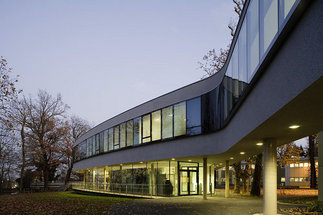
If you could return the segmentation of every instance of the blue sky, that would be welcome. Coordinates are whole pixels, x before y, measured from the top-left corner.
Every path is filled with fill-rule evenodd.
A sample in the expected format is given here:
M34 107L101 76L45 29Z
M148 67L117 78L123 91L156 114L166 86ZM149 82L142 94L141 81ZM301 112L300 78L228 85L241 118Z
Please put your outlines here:
M35 0L26 1L12 0L0 0L0 17L2 29L0 36L0 54L6 58L16 74L20 74L19 87L23 89L26 95L36 95L38 89L45 89L52 94L61 93L64 101L71 107L70 113L75 114L93 123L97 124L126 110L146 101L198 80L203 76L203 72L198 69L198 62L207 51L213 48L218 49L225 47L230 41L230 35L227 25L236 15L233 10L233 3L229 0L206 0L202 1L190 0L135 0L96 1L72 0L57 0L53 1Z

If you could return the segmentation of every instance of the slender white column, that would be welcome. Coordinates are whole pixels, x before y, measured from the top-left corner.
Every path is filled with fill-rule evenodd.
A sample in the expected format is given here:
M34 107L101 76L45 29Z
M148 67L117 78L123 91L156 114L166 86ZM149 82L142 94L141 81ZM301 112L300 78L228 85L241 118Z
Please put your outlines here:
M103 185L103 190L106 190L106 186L107 188L106 183L106 168L104 168L104 179L103 183L104 187Z
M323 201L323 132L319 132L318 135L318 169L318 199L319 201Z
M203 159L203 199L206 200L207 200L207 159L205 156Z
M263 146L263 163L264 167L263 176L263 214L266 215L276 215L277 213L277 156L276 141L272 139L268 140L265 140Z
M229 196L229 160L226 160L225 169L225 198L228 198Z

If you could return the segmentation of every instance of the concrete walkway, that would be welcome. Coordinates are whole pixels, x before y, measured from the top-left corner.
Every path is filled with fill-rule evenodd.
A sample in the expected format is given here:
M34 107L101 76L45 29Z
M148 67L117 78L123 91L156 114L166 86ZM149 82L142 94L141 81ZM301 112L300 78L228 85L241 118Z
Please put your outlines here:
M164 215L162 214L171 215L179 215L183 214L188 215L239 215L262 214L262 198L244 197L234 197L226 199L222 197L209 197L207 201L202 200L202 196L187 196L185 197L175 197L158 199L136 200L133 201L120 203L115 205L110 209L109 214L116 215ZM282 214L286 214L279 209L285 208L289 208L296 207L291 205L285 204L278 204L278 213Z

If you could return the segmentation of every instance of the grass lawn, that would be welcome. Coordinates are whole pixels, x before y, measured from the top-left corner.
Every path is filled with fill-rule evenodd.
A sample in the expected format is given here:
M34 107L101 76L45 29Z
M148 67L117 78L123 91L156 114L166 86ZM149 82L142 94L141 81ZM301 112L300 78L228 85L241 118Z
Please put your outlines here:
M109 208L114 204L124 201L131 201L131 198L108 197L102 196L98 196L82 195L71 192L44 192L42 193L26 193L11 195L0 195L0 214L47 214L45 215L54 214L108 214Z

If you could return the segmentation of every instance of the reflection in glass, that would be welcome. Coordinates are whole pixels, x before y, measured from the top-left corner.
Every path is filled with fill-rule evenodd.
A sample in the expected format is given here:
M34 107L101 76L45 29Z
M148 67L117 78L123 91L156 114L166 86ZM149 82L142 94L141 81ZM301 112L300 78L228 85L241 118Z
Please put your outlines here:
M104 151L104 134L102 131L100 134L99 145L100 143L100 150L99 148L100 153L103 153Z
M174 136L178 136L185 135L186 133L186 102L181 102L181 103L174 105Z
M161 138L161 111L159 110L152 113L152 141L160 140Z
M173 136L173 115L172 106L162 109L162 137L163 139L170 138Z
M119 126L115 126L114 129L114 149L119 149L120 147L119 140L120 142L119 137Z
M189 100L186 102L187 108L187 117L186 121L187 125L186 124L187 130L187 134L190 135L200 134L201 132L201 101L200 97L197 97L197 98Z
M132 146L133 144L133 122L131 119L129 122L128 120L126 127L127 125L127 136L126 140L127 140L126 146Z
M286 18L291 9L296 1L297 0L280 0L284 2L284 18Z
M108 140L109 138L108 144L109 142L109 149L107 150L111 151L115 148L113 147L114 143L114 139L113 136L114 138L113 133L113 128L111 128L107 131L109 131L109 136Z
M238 59L239 65L239 83L240 81L239 88L240 88L239 91L241 95L244 90L248 81L247 68L247 45L246 25L246 21L245 21L242 26L240 30L238 43L239 49L238 55L239 61Z
M108 130L107 130L105 131L104 132L104 142L103 140L104 144L104 152L107 152L108 150Z
M141 144L141 117L137 117L139 118L135 118L134 121L134 145L138 145Z
M248 33L247 31L248 49L248 80L250 81L252 78L254 74L256 68L259 62L259 15L258 4L258 0L252 0L250 3L247 16L247 25Z
M278 0L263 0L265 1L261 1L261 5L263 8L263 17L261 17L262 24L263 28L263 37L264 35L263 42L263 55L267 50L274 37L278 31Z
M150 142L151 140L151 127L150 114L146 115L142 117L143 123L143 130L142 128L143 134L143 143Z
M122 123L120 126L120 148L124 148L126 144L126 123Z

